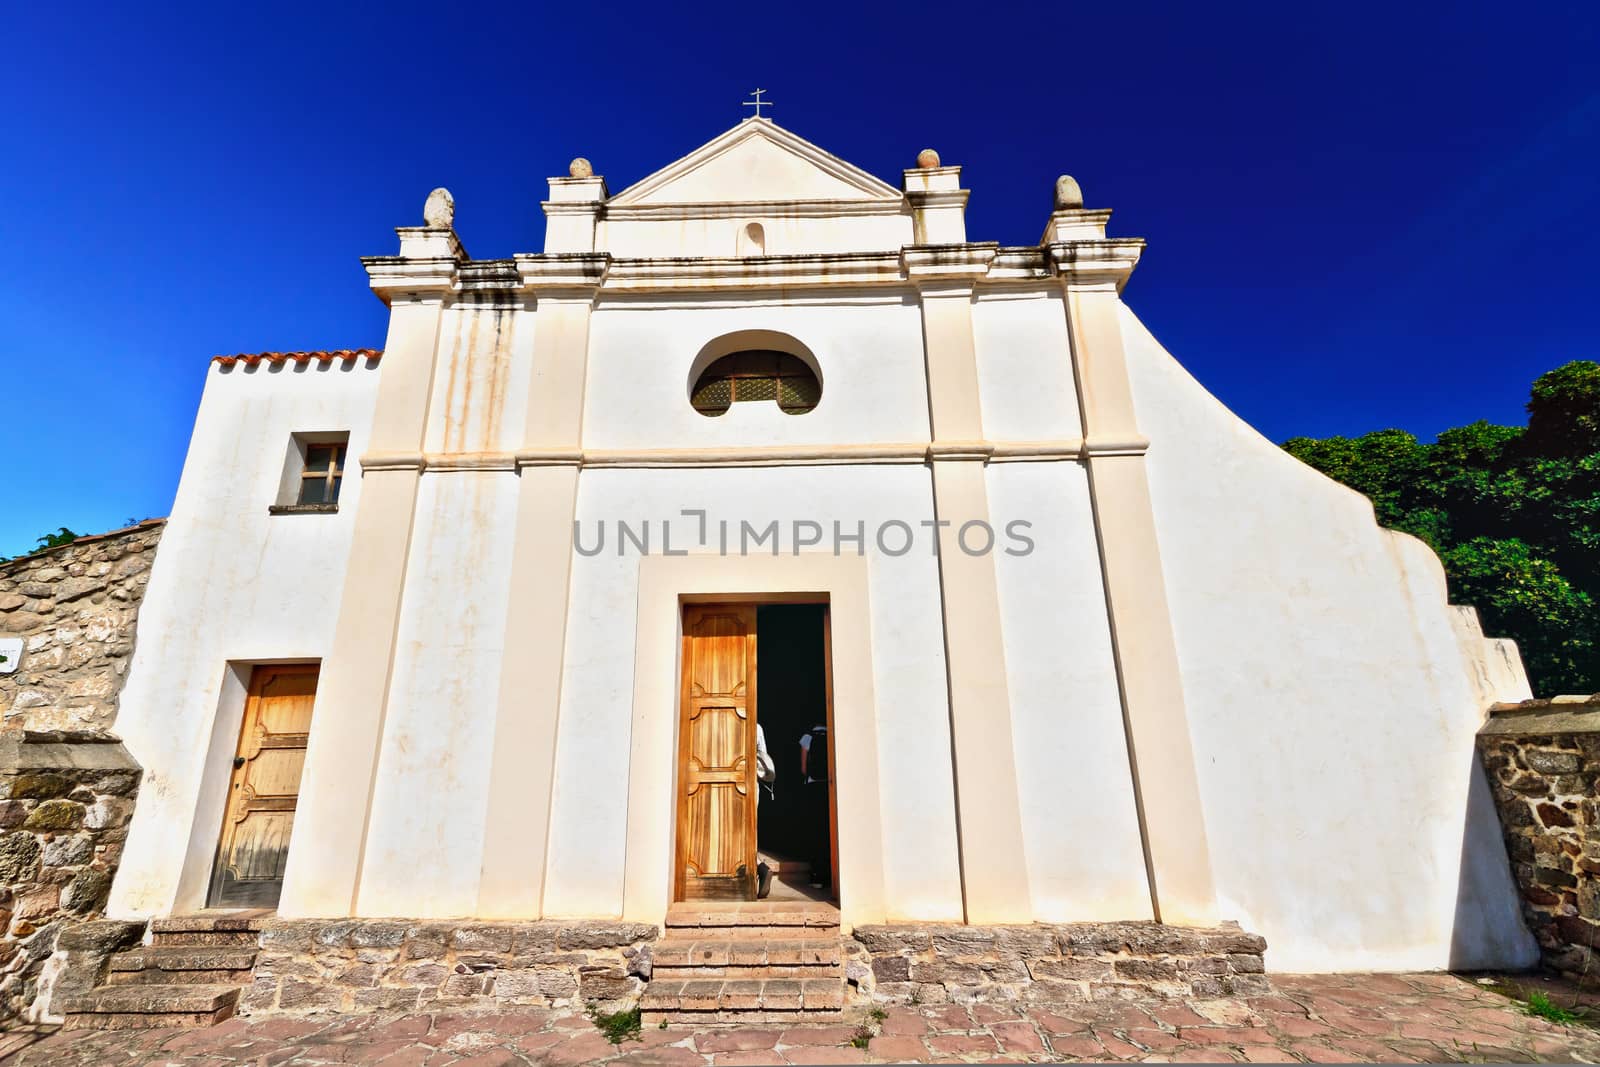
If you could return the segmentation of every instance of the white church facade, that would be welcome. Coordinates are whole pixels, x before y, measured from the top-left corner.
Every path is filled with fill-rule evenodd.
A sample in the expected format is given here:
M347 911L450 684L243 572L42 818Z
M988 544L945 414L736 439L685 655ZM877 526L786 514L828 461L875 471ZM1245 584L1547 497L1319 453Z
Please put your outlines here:
M400 253L362 261L391 318L384 349L216 358L145 602L117 728L145 775L108 914L137 919L261 905L286 918L607 919L659 924L678 901L756 899L762 857L808 858L843 926L1151 921L1195 927L1231 920L1267 938L1269 970L1306 971L1525 965L1535 959L1473 742L1489 704L1529 696L1514 646L1483 637L1471 610L1449 606L1442 567L1422 543L1376 526L1369 501L1303 466L1245 425L1182 369L1122 299L1145 243L1106 234L1109 211L1085 209L1071 178L1060 181L1036 246L968 240L959 170L925 151L897 188L756 117L615 195L582 159L550 183L544 252L474 261L454 232L448 193L430 196L424 225L399 229ZM770 792L757 781L756 725L777 766Z

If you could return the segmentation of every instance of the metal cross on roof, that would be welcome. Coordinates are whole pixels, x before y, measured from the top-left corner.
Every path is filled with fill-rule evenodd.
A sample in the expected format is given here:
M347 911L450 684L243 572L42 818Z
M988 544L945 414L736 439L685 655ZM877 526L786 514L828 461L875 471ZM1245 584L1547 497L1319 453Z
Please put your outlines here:
M759 88L748 94L755 98L754 101L747 101L743 102L742 106L751 107L755 108L755 117L761 117L761 108L773 106L772 101L764 101L760 98L767 90Z

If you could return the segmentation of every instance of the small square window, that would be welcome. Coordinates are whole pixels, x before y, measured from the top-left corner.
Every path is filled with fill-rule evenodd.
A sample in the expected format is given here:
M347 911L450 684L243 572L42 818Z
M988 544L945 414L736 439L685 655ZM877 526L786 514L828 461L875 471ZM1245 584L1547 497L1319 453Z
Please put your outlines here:
M313 432L292 435L277 499L269 509L273 514L326 513L336 512L347 459L348 434L343 432Z
M342 476L346 444L315 444L307 446L305 465L302 472L298 504L333 504L337 502Z

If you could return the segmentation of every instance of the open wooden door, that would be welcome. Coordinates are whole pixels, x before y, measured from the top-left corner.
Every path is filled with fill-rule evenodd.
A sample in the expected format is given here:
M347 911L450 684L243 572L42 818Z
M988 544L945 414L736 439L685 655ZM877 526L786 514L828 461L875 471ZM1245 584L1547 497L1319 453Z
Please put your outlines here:
M677 899L754 899L756 870L755 720L756 710L756 608L751 604L687 605L684 610L677 829Z
M258 666L252 673L237 753L234 760L223 826L208 897L208 907L274 907L278 902L292 829L318 677L317 665Z

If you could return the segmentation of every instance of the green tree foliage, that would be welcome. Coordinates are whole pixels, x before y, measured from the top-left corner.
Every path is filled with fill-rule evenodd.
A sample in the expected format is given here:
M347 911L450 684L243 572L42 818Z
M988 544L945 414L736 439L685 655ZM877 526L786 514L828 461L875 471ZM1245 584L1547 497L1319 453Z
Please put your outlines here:
M1299 459L1371 498L1380 523L1422 538L1440 555L1449 579L1453 601L1477 606L1488 633L1515 638L1537 694L1600 692L1600 363L1576 360L1541 376L1532 385L1526 428L1478 422L1445 431L1430 445L1401 430L1381 430L1356 438L1292 438L1283 447Z
M78 535L66 527L59 527L56 532L47 534L38 538L35 552L68 544L76 540Z

